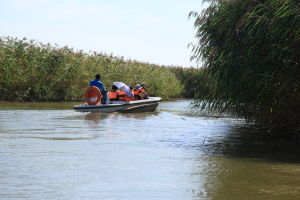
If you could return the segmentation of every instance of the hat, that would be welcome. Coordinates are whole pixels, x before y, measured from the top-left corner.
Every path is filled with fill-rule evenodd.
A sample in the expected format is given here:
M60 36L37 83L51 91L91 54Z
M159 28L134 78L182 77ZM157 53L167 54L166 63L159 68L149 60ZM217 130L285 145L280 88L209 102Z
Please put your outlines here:
M142 87L146 86L146 83L144 82L140 83L139 85Z
M137 84L134 89L137 90L141 88L141 85L139 84Z

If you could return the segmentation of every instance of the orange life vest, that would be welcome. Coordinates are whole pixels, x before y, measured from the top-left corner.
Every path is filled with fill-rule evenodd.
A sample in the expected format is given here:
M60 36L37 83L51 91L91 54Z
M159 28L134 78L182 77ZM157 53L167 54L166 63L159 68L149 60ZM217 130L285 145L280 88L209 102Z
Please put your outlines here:
M140 89L142 93L142 98L145 99L149 99L149 97L146 92L145 89L142 88Z
M92 87L88 87L85 92L85 97L86 101L88 104L89 105L98 105L100 104L101 96L102 98L100 90L95 86L90 86Z
M133 90L134 95L134 99L135 98L140 100L143 99L143 95L145 92L145 90L143 89L139 89L137 90Z
M135 99L134 98L134 94L132 90L131 91L132 97L130 97L126 95L127 96L127 100L125 101L134 101Z
M118 93L119 92L115 92L111 91L109 93L109 99L112 101L118 101L119 100Z
M118 93L119 100L122 101L128 101L126 102L130 101L133 101L134 99L128 96L124 91L120 90Z

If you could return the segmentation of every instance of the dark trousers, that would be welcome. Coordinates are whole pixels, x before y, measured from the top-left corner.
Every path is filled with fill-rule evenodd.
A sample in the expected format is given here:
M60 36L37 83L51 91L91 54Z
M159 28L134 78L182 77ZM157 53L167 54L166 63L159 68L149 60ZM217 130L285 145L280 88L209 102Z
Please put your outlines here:
M102 97L101 100L101 104L106 104L107 98L107 93L106 89L102 89L100 90L101 92Z

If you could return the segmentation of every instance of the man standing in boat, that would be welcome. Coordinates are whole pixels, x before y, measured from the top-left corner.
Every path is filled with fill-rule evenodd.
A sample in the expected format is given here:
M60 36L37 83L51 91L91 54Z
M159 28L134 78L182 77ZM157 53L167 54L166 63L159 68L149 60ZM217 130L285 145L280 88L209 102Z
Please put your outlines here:
M107 98L107 90L104 85L100 80L101 79L101 75L100 74L96 74L95 76L95 80L91 80L90 82L90 86L94 86L98 87L101 92L102 97L101 100L101 104L106 104Z

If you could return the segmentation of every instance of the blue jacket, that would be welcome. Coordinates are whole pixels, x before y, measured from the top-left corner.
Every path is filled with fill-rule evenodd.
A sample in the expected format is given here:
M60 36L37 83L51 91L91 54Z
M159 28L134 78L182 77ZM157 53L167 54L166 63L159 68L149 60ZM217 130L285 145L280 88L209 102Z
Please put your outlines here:
M99 88L101 91L101 89L105 89L104 85L100 80L94 79L96 80L91 80L90 82L90 86L95 86Z

